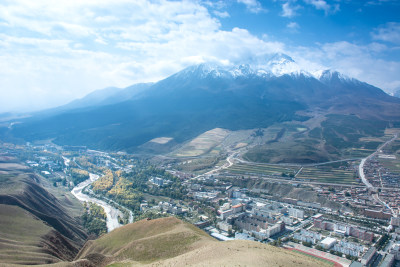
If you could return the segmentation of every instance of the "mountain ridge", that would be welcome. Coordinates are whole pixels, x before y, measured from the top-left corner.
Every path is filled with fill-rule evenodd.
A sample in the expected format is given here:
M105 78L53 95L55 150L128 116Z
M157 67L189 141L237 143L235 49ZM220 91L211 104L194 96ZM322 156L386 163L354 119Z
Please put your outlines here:
M386 122L387 127L400 120L400 100L385 93L380 89L368 84L349 78L334 71L322 71L318 79L309 73L294 71L292 67L285 67L296 63L284 55L277 55L263 65L280 66L279 74L285 69L285 74L275 75L269 69L255 69L251 66L241 64L232 66L213 63L202 64L189 67L139 91L132 98L116 103L89 107L85 109L74 109L54 115L47 114L45 118L38 116L20 121L8 130L2 130L8 135L30 141L55 138L57 144L84 145L95 149L137 151L140 146L155 138L164 137L173 138L175 142L182 143L216 127L235 131L246 129L265 128L277 122L292 121L302 122L311 118L300 114L312 114L316 111L331 114L354 115L364 120L374 120Z
M81 226L79 221L71 216L65 206L72 206L71 202L63 202L47 191L40 183L40 178L32 173L30 169L11 159L0 156L0 228L2 229L0 233L0 265L5 264L43 264L60 262L73 260L79 250L86 240L88 236Z

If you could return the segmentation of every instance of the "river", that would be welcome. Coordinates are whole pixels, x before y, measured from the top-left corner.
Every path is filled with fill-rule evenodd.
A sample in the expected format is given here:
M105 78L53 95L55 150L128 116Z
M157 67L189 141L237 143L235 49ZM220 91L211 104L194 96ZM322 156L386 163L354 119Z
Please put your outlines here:
M79 201L84 202L91 202L95 203L103 208L107 216L107 226L108 232L109 232L121 226L121 225L118 220L118 216L123 217L123 215L121 211L115 208L104 201L89 196L83 193L82 190L87 186L97 180L99 177L98 175L90 173L90 178L82 182L73 188L71 192Z

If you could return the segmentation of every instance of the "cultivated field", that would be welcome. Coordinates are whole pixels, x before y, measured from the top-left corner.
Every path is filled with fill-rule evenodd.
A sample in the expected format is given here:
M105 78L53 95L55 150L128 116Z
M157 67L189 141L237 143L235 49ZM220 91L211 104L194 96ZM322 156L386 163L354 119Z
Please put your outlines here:
M219 154L220 148L218 147L225 138L229 133L230 131L218 128L205 132L171 154L172 156L181 157L193 157L203 155L207 153L214 154Z
M333 169L318 167L304 167L301 171L296 177L296 179L300 179L309 180L315 182L327 183L348 184L358 184L358 183L355 177L355 171L346 170L338 169Z
M299 167L292 166L290 167L285 167L276 165L262 164L244 164L240 163L232 166L227 169L230 173L242 175L265 175L282 176L282 172L283 173L287 175L293 174L294 175L299 169Z
M385 168L389 169L391 173L400 174L400 159L396 158L397 159L386 159L380 158L379 161L383 166Z

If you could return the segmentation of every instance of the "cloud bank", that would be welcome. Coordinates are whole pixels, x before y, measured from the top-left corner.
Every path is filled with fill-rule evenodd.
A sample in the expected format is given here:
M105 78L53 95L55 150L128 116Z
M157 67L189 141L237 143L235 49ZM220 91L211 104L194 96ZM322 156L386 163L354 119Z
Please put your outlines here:
M374 59L374 55L380 52L379 44L364 46L341 42L329 44L317 44L313 47L301 47L289 46L277 40L257 36L245 29L236 27L229 30L222 30L220 19L230 17L222 2L176 1L160 0L156 1L126 0L58 0L5 0L0 3L0 79L1 88L0 112L33 110L64 104L76 98L81 97L94 90L110 86L124 87L139 82L157 81L182 69L187 66L211 60L216 61L236 61L254 55L267 53L282 52L293 56L301 65L310 70L318 68L334 68L355 77L390 90L400 85L399 79L393 79L387 69L398 68L400 63ZM251 12L257 13L267 11L257 0L237 0ZM393 24L374 30L373 39L397 42L396 38L386 37ZM333 10L334 6L326 6L322 0L309 1L311 5L324 10ZM299 25L294 21L286 25L292 29L298 29ZM294 18L295 12L287 10L285 16ZM383 69L365 67L372 65ZM346 53L341 49L352 49Z

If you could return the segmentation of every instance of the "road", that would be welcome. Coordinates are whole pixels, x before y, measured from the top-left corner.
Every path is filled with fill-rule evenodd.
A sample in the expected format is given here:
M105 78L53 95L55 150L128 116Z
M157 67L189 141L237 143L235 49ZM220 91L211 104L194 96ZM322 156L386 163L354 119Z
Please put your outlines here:
M394 140L398 138L398 133L394 135L393 138L385 142L385 143L378 147L378 149L373 153L367 157L361 160L361 162L359 166L359 171L360 177L363 183L369 188L374 188L368 181L365 176L364 170L364 166L366 162L374 156L387 145L394 141Z
M373 188L372 184L369 183L365 176L364 171L364 167L365 163L371 156L371 155L375 155L373 154L370 155L370 156L361 160L361 162L359 166L359 171L360 177L363 183L369 188Z
M367 157L361 160L361 162L359 166L359 174L362 181L367 187L373 189L374 187L367 179L364 172L364 166L366 162L374 156L387 145L389 144L398 138L398 133L396 133L393 137L393 138L385 142L385 143L378 147L376 151ZM390 210L391 210L392 215L396 217L397 215L391 207L385 202L379 198L379 194L377 193L373 194L373 198L378 202L382 204Z
M210 175L219 171L223 169L226 169L230 167L234 164L233 159L238 153L238 152L234 153L233 153L226 158L227 164L224 164L214 169L203 174L198 175L191 179L197 179L201 177L206 177L204 176Z
M124 217L123 216L122 212L103 201L89 196L83 193L82 190L87 186L97 180L99 177L98 175L90 173L90 178L82 182L73 188L71 192L79 201L84 202L91 202L95 203L103 208L107 216L107 226L108 232L109 232L121 226L121 225L118 220L118 216Z

